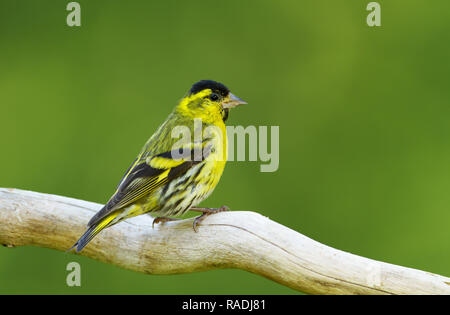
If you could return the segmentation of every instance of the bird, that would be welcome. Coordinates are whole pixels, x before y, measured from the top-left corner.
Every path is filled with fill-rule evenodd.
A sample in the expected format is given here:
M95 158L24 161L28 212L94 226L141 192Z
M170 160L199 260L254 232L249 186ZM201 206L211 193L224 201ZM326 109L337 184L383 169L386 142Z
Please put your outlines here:
M211 194L221 178L227 159L227 139L225 123L229 116L229 109L248 103L234 95L223 83L211 80L201 80L193 85L165 120L148 140L119 183L115 192L104 206L88 222L86 231L68 251L76 248L76 252L80 252L99 232L129 218L146 213L155 217L152 225L174 220L190 210L203 213L194 219L193 228L196 233L200 222L209 215L227 210L226 205L219 208L200 208L196 206Z

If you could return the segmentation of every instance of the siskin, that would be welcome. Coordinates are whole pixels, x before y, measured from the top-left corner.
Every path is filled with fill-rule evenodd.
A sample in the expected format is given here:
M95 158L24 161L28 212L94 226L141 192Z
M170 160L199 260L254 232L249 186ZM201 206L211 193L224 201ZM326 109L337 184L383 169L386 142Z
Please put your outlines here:
M204 213L194 219L193 227L195 231L198 224L208 215L228 209L224 207L212 209L194 207L210 195L218 183L224 169L227 158L227 147L225 122L228 117L229 109L247 103L231 93L227 87L220 83L209 80L203 80L194 84L187 94L179 103L167 119L156 131L147 142L120 182L116 191L104 207L92 217L87 226L86 231L70 250L76 247L77 252L81 251L100 231L128 218L146 213L150 213L157 217L153 223L175 220L169 216L179 216L190 210ZM193 137L184 137L180 140L173 136L174 131L179 127L187 129ZM195 136L201 134L200 140Z

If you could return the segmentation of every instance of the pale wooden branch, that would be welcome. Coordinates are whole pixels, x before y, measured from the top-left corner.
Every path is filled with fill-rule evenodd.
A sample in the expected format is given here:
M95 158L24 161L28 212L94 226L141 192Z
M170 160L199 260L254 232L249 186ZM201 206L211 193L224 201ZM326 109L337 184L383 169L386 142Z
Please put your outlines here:
M316 294L450 294L450 278L426 272L372 260L328 247L254 212L240 211L229 211L209 216L200 225L197 234L193 231L191 219L161 224L152 229L152 217L144 215L125 221L103 231L80 253L94 259L128 269L149 274L167 274L184 273L222 268L233 268L242 269L268 278L299 291ZM64 197L20 190L0 188L0 243L10 247L26 245L45 247L65 251L73 244L84 231L86 224L94 213L101 208L100 204Z

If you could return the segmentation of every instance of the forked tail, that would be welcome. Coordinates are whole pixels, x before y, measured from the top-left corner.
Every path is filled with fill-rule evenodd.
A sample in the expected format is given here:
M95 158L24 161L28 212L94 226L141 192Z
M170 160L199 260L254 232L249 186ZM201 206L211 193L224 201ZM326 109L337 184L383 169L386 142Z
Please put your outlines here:
M67 252L71 251L72 249L76 247L76 252L80 252L97 234L105 228L117 223L118 222L112 222L118 215L120 213L116 212L109 215L99 222L89 227L86 231L80 238Z

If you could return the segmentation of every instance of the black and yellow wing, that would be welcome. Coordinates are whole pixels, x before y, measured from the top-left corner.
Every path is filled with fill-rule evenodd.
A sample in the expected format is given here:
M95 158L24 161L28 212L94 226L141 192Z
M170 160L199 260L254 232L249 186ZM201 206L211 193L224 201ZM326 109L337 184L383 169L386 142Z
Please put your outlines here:
M88 223L88 227L91 227L112 213L133 203L145 196L147 196L163 185L184 174L192 167L200 162L209 154L209 150L205 150L204 143L199 146L192 145L153 156L142 161L139 156L127 171L119 184L117 190L107 203ZM198 152L202 153L199 156Z

